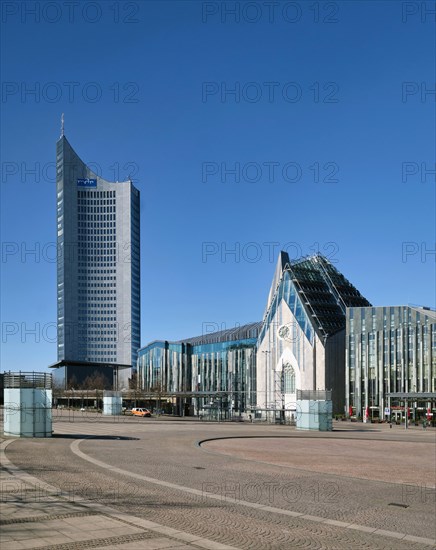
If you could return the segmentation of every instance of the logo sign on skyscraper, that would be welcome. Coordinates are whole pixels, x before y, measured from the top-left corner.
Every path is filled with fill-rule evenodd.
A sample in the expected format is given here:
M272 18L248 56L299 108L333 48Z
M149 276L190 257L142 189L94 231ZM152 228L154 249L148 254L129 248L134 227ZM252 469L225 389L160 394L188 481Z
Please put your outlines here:
M78 187L91 188L96 188L97 186L97 180L95 179L88 179L90 178L80 179L78 177L77 181L77 185Z

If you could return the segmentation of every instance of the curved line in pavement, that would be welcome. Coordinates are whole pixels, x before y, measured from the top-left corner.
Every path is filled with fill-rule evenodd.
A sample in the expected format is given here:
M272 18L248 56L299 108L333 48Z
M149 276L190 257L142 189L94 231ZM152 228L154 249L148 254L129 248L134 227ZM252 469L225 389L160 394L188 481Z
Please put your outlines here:
M177 540L182 544L187 543L192 543L196 547L207 549L224 550L239 550L238 548L203 538L147 520L130 515L94 501L90 502L83 498L75 499L75 504L89 510L135 526L144 529L157 533L161 536L167 536ZM49 496L54 496L58 499L69 499L70 496L68 492L65 497L59 494L59 489L33 476L22 470L9 460L6 456L6 449L9 444L17 439L9 439L0 443L0 460L1 468L8 472L12 477L21 480L22 483L32 485L38 488L38 491L45 490ZM38 521L44 521L44 514L38 517ZM32 542L39 540L38 536ZM101 543L97 543L99 548ZM44 548L48 548L45 544Z
M153 478L125 470L108 464L89 456L79 449L80 443L86 440L82 439L71 443L70 447L72 452L77 456L95 465L115 473L127 476L159 486L176 490L202 497L225 502L229 501L233 505L237 504L246 507L302 519L331 526L360 531L380 536L419 543L434 546L436 541L431 539L409 535L404 533L389 531L372 527L339 521L274 507L237 499L233 499L227 500L225 495L218 494L191 488Z

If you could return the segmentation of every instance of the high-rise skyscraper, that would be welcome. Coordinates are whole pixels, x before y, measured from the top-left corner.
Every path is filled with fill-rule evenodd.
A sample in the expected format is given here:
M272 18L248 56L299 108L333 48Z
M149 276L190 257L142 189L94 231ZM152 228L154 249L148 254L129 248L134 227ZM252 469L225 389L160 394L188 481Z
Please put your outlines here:
M65 384L74 376L78 383L94 373L106 373L109 379L115 372L114 386L120 389L127 387L133 369L127 367L136 367L137 351L140 345L140 194L130 180L119 182L109 182L93 172L77 155L65 137L62 128L62 134L56 145L57 194L57 241L58 247L57 282L58 361L55 376Z

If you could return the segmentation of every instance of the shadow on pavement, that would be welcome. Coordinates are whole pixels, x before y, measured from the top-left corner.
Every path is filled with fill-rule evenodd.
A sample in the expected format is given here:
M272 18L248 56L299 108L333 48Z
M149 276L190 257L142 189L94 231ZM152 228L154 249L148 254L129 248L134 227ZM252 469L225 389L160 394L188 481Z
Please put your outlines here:
M120 436L100 435L78 434L52 434L52 438L71 439L83 439L106 440L138 440L141 438L134 437Z

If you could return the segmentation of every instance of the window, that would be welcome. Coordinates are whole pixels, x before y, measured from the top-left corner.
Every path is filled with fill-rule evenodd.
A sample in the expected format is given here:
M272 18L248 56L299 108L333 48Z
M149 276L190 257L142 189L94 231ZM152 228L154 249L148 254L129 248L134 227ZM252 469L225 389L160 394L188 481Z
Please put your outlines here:
M282 393L295 393L295 372L293 367L289 364L284 364L282 374Z

